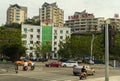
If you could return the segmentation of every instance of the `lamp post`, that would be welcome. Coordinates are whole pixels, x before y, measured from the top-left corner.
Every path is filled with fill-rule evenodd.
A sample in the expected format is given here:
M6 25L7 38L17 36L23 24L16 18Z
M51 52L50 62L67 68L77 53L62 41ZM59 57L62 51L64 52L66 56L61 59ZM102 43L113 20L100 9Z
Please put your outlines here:
M94 39L94 34L92 34L91 46L91 57L90 61L93 60L92 54L93 52L92 53L93 49L93 45Z
M109 38L108 35L109 37L108 30L108 24L106 24L105 27L105 81L109 81Z

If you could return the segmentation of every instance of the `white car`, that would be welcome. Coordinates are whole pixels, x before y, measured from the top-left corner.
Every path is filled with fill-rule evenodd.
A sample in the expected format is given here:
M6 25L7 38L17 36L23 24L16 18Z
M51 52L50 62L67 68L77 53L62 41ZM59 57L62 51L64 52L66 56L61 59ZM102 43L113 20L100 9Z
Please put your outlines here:
M67 62L62 62L61 66L64 67L73 67L78 66L78 65L77 61L65 61Z

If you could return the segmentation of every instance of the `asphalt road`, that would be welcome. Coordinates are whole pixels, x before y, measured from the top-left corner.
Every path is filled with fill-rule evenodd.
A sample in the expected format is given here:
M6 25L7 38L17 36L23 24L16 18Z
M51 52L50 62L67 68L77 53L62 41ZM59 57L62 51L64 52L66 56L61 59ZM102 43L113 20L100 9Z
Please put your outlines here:
M72 68L62 68L64 67L56 68L51 68L53 67L48 68L44 66L46 64L44 63L36 63L36 66L34 71L29 70L27 71L22 71L22 66L19 67L19 69L18 74L15 73L14 66L8 65L0 65L0 68L5 69L6 69L5 66L7 66L7 67L8 73L7 71L1 72L0 73L0 81L72 81L70 80L74 81L78 81L79 79L79 77L78 76L74 76L72 72ZM104 77L105 73L104 69L104 65L92 65L90 66L95 68L95 75L93 76L88 76L88 78L86 79L97 78ZM116 76L120 75L120 69L114 69L110 68L110 70L109 75L112 76ZM8 66L9 66L11 67L8 68ZM5 68L2 68L3 67Z

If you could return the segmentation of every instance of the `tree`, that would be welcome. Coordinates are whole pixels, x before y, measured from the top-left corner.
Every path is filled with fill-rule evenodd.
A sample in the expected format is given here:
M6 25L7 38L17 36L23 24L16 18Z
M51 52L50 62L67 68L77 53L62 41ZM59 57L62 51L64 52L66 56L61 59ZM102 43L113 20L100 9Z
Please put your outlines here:
M12 23L10 24L5 24L5 27L10 28L16 28L20 29L21 28L21 24L17 23Z
M48 58L51 58L49 57L50 55L51 49L51 45L47 44L45 45L43 45L42 48L42 54L43 58L46 58L46 54L48 54Z
M39 20L35 21L34 19L27 18L29 19L26 19L24 23L26 24L39 25L40 25L40 21Z
M10 57L11 60L14 61L18 60L21 56L25 56L25 52L26 48L20 45L14 44L5 44L0 48L2 49L2 53L6 56Z
M59 56L61 56L63 58L77 58L85 56L90 56L90 45L91 37L90 36L84 37L85 36L77 37L76 37L72 36L71 38L67 38L65 43L61 42L59 46L60 49L58 51Z
M120 33L118 32L115 36L115 44L113 49L111 49L110 55L110 59L113 59L120 60L119 49L120 51Z
M1 52L2 56L6 56L10 57L12 61L16 60L17 59L24 54L25 56L25 51L26 49L23 45L22 47L21 35L21 31L19 29L15 29L1 28L0 31L0 54Z
M37 43L37 41L34 45L34 47L35 53L37 57L43 57L42 52L42 48L41 43Z
M95 59L99 59L103 60L104 58L104 50L105 52L104 41L103 34L100 34L95 36L95 40L93 44L93 55Z

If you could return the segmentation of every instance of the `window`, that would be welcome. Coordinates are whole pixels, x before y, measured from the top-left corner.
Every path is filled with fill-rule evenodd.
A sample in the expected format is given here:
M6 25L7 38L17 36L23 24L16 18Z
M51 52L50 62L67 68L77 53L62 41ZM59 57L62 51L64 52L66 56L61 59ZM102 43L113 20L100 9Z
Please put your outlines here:
M57 30L54 30L54 33L57 33Z
M56 49L58 48L54 47L54 51L58 50Z
M60 36L60 39L63 39L63 36Z
M37 29L38 34L40 31L40 29Z
M70 31L66 31L66 34L70 33L68 32Z
M27 32L27 28L24 28L24 32Z
M33 29L30 29L31 32L33 32Z
M37 38L40 38L40 35L37 35Z
M60 30L60 34L64 33L63 32L63 30Z
M30 35L30 38L33 38L33 35Z
M57 42L54 42L54 45L57 45Z
M33 47L30 47L30 50L33 50Z
M85 28L81 28L81 30L85 30Z
M36 41L36 44L40 44L40 41Z
M33 44L33 41L30 41L30 44Z
M57 39L57 36L54 36L54 39Z

